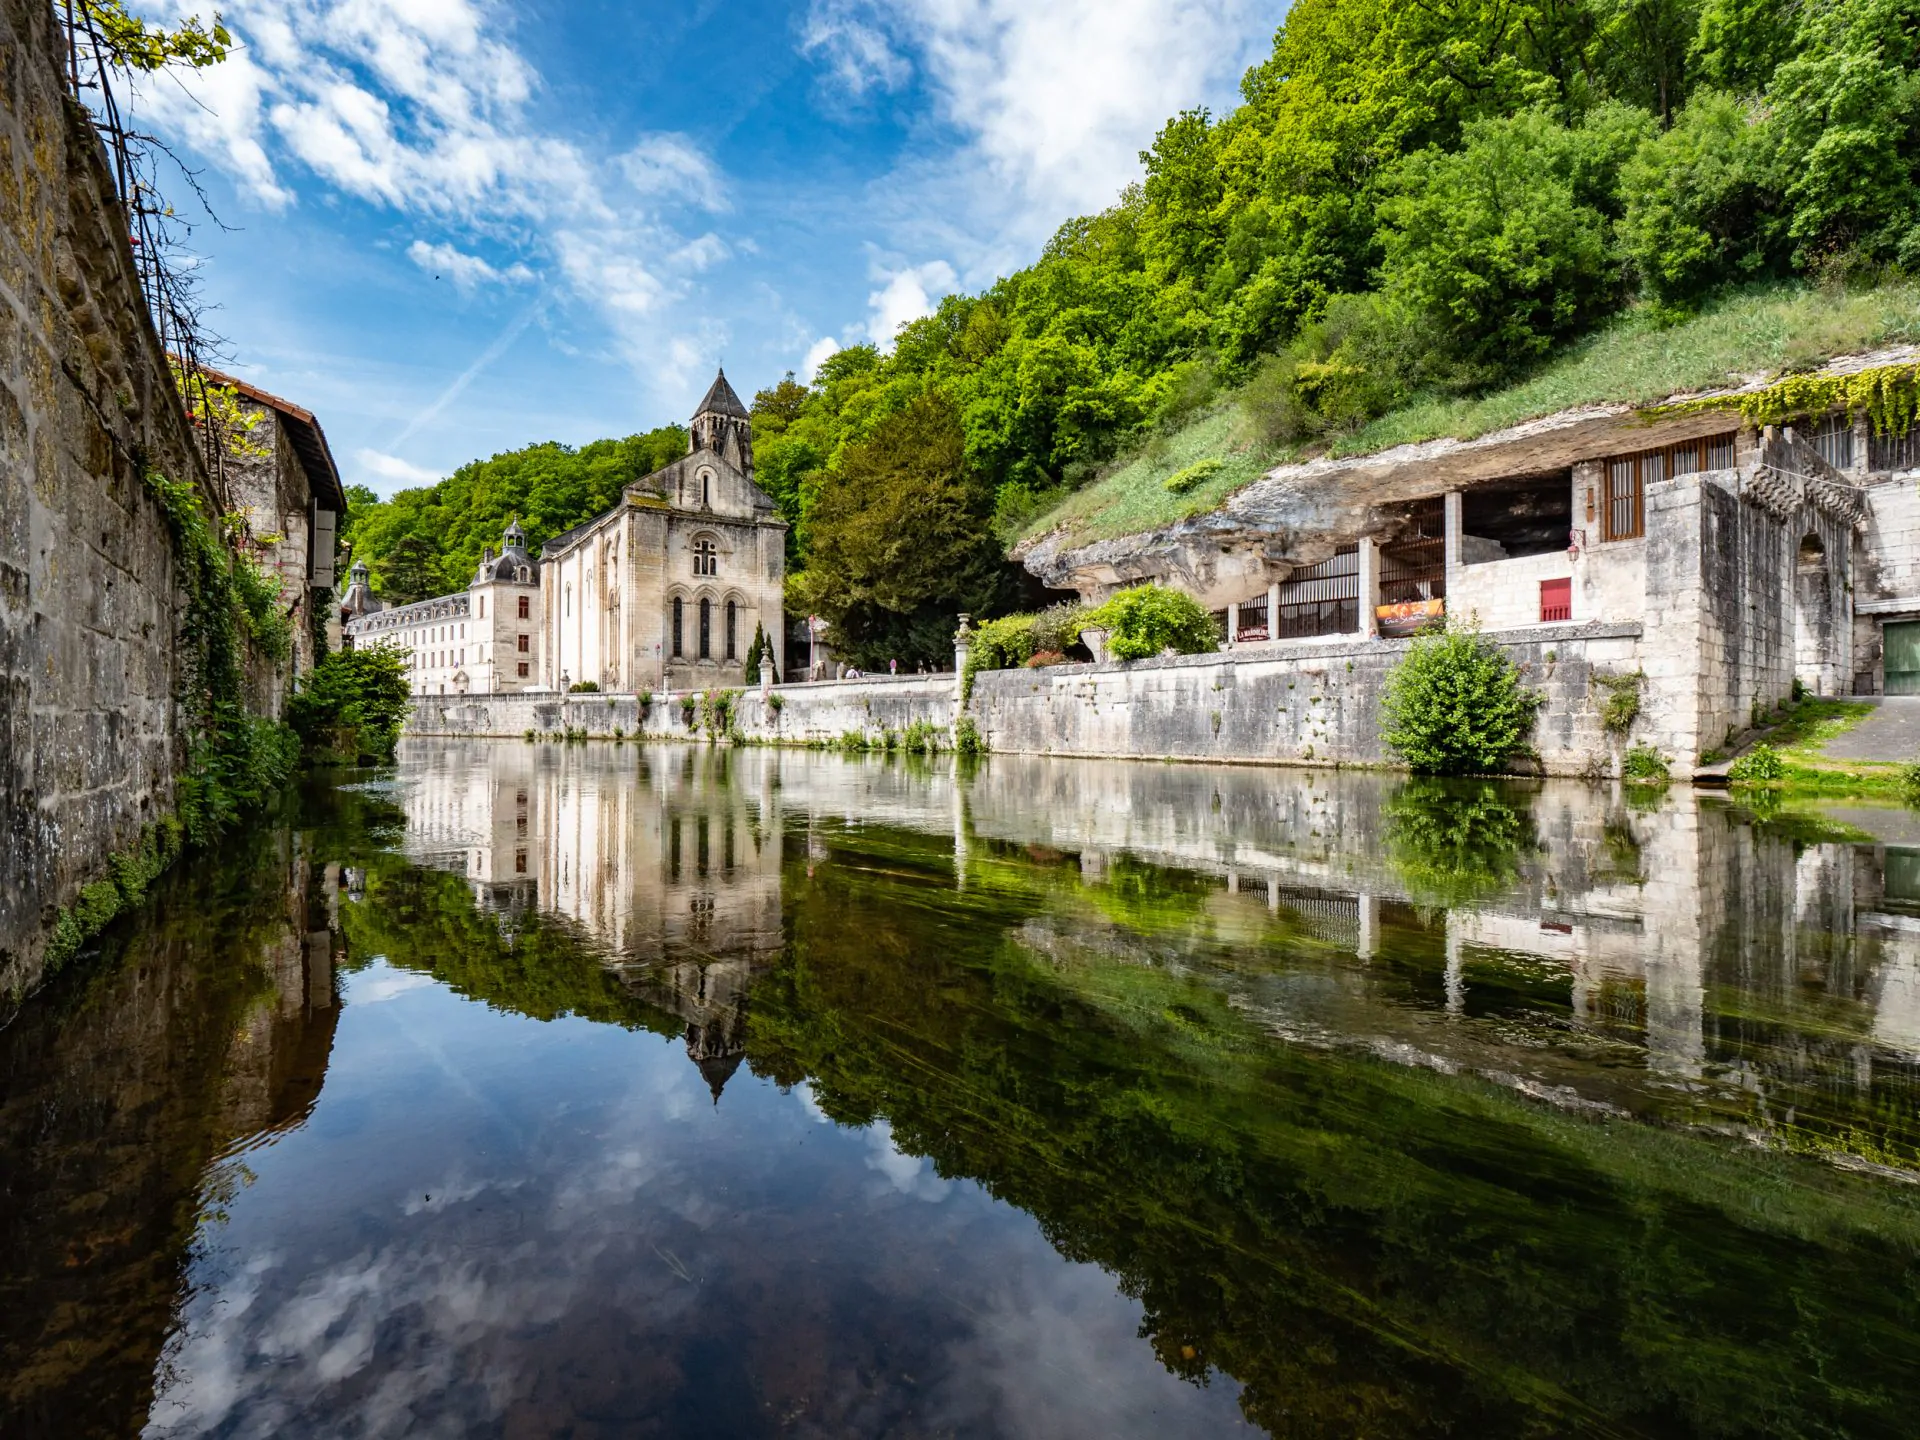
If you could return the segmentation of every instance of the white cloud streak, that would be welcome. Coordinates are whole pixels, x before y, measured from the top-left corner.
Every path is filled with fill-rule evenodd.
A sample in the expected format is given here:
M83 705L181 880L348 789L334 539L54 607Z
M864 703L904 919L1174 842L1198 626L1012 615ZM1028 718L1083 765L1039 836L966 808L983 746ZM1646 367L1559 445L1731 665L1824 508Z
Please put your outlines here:
M504 36L505 10L483 0L237 0L223 17L242 43L225 64L188 77L164 77L142 97L149 117L217 164L256 202L276 210L297 203L302 173L347 196L437 225L444 234L414 241L407 253L413 262L463 288L532 280L537 269L557 272L561 296L597 312L630 362L659 378L660 358L674 350L665 311L702 273L732 253L718 235L682 233L673 219L680 212L722 213L729 206L724 176L693 139L681 133L644 134L623 155L594 156L572 139L541 132L528 113L539 78ZM524 258L497 262L474 252L473 240Z

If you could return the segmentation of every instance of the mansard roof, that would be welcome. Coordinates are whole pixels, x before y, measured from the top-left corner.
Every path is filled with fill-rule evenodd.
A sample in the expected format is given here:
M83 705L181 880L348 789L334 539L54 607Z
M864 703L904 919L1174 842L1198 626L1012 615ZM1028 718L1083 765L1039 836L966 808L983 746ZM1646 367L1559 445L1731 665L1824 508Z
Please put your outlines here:
M709 413L716 413L740 419L751 419L750 414L726 378L722 367L718 372L715 380L695 412L695 417Z

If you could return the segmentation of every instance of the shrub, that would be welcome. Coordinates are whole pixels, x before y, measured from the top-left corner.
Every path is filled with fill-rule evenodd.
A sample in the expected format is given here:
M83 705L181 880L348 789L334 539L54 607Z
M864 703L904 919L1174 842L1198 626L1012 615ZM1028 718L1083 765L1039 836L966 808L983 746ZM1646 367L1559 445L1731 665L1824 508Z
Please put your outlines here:
M1400 785L1384 805L1387 859L1415 903L1454 907L1479 902L1514 885L1519 880L1521 855L1538 848L1528 805L1510 803L1494 782L1452 782L1418 778Z
M1774 747L1761 743L1728 767L1728 780L1735 784L1761 784L1781 780L1785 774L1785 764Z
M690 692L680 698L679 704L683 715L683 721L687 728L691 729L695 727L697 723L698 696Z
M1629 781L1639 783L1664 783L1669 777L1669 766L1664 756L1653 747L1643 744L1636 744L1625 752L1622 762L1622 776Z
M1604 730L1611 734L1626 735L1641 711L1640 688L1644 678L1643 673L1637 671L1626 675L1609 675L1594 673L1591 678L1593 684L1607 692L1607 698L1601 707L1601 722Z
M330 654L317 665L286 705L286 721L299 738L301 753L309 763L385 763L391 761L410 697L405 651L393 647L378 646Z
M593 681L581 681L572 683L569 688L569 693L597 693L600 689L598 683Z
M954 725L954 748L959 755L971 757L986 754L988 748L974 718L970 716L962 716Z
M768 704L776 715L784 708L785 697L776 692L768 696Z
M1901 769L1900 778L1902 795L1908 805L1920 805L1920 758L1906 763Z
M1218 637L1211 615L1191 597L1182 592L1150 584L1121 592L1082 618L1082 625L1103 628L1108 632L1107 653L1116 660L1129 661L1157 655L1168 648L1182 654L1209 653L1218 648Z
M1039 612L1034 618L1032 633L1035 649L1068 653L1079 641L1080 631L1092 609L1076 600L1057 604Z
M1066 663L1067 657L1058 650L1036 650L1032 656L1026 661L1026 668L1039 668Z
M1466 774L1497 770L1524 747L1540 698L1522 685L1518 669L1501 649L1472 631L1455 631L1416 639L1405 660L1388 676L1383 704L1384 741L1415 771L1436 774Z
M935 754L941 747L944 735L943 728L927 720L919 719L910 722L901 735L901 744L908 753Z
M1194 462L1170 475L1163 483L1168 492L1184 495L1192 491L1211 479L1225 468L1225 462L1218 458L1208 457Z

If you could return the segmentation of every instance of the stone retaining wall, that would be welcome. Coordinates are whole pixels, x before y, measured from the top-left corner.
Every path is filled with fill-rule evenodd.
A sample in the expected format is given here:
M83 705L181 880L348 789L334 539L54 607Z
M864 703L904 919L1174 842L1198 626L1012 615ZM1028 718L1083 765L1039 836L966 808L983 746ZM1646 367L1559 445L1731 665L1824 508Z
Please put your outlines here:
M138 285L124 219L93 128L61 87L59 43L47 0L0 0L0 68L6 75L6 103L0 107L0 708L0 994L17 994L38 982L49 924L115 853L171 807L179 743L174 716L176 590L172 550L162 511L144 487L142 467L153 466L177 480L206 481Z
M1074 665L979 673L968 710L995 752L1308 765L1392 764L1380 737L1380 700L1387 674L1404 656L1411 641L1339 640L1243 646L1229 652L1102 665ZM1557 774L1613 773L1625 741L1602 730L1599 714L1608 693L1593 683L1593 674L1630 674L1641 667L1641 627L1567 624L1494 634L1545 698L1534 736L1541 769ZM849 732L901 731L916 720L946 728L954 721L955 677L876 678L775 687L770 701L754 689L737 695L733 722L750 741L796 744L833 742ZM585 695L425 697L415 700L409 735L522 737L526 732L687 736L689 729L678 697L655 697L643 715L634 696ZM1688 702L1671 707L1650 693L1633 736L1687 762L1670 743L1693 720Z

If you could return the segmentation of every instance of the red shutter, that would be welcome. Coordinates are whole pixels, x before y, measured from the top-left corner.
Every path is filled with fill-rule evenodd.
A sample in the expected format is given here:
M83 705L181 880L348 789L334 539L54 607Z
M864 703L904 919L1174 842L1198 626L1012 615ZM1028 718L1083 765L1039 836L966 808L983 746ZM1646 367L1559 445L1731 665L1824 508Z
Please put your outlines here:
M1571 579L1555 579L1540 581L1540 618L1542 622L1570 621L1572 617L1571 592Z

